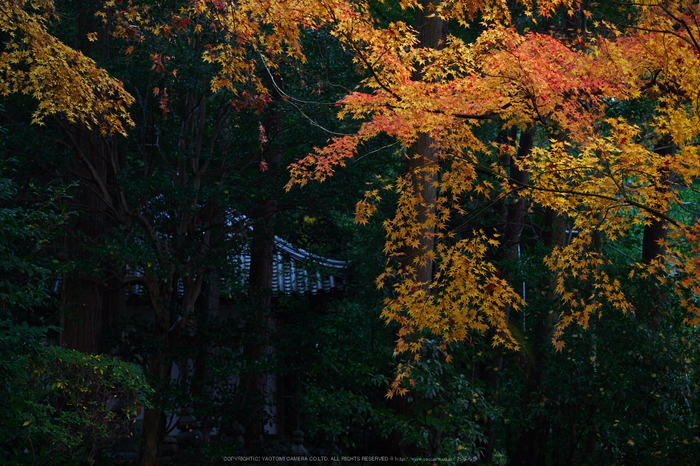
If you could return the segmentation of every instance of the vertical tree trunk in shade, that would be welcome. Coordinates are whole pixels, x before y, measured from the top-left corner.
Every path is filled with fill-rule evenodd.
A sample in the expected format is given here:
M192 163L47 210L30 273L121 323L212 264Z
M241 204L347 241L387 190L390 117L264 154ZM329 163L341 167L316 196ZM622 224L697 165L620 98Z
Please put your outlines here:
M549 361L549 356L552 348L551 339L557 319L556 304L559 298L555 291L557 282L557 276L550 272L548 282L544 287L547 291L545 298L551 303L550 310L544 315L536 316L533 323L531 345L531 352L533 360L529 367L525 381L528 394L537 393L542 387L545 368ZM551 453L547 447L550 436L550 421L544 417L539 416L533 418L527 427L521 431L515 443L515 450L511 456L511 465L536 466L546 463L551 457ZM555 211L548 208L545 212L544 226L542 230L542 243L549 249L559 246L564 247L567 243L567 227L566 218ZM528 399L523 403L530 403Z
M216 398L213 387L206 382L210 379L209 369L210 355L215 354L216 350L215 345L208 342L199 343L197 347L197 351L193 365L193 397L205 397L212 400ZM208 282L204 284L202 291L201 308L199 311L205 314L206 325L210 328L214 325L222 324L219 320L220 316L220 277L218 273L213 273ZM205 445L209 445L211 438L211 419L215 419L218 415L214 412L209 412L200 417L201 428Z
M246 326L248 343L244 346L244 357L253 371L243 377L241 383L245 391L246 399L244 409L247 422L246 431L248 448L254 451L260 449L264 439L265 425L267 421L266 406L268 397L267 388L269 375L260 367L271 353L269 342L269 329L275 325L270 315L272 299L273 263L275 251L274 243L277 201L273 192L267 197L259 201L255 207L251 251L249 283L252 295L256 299L254 311L250 316ZM279 141L284 129L283 125L284 117L280 108L282 96L272 91L273 102L266 111L262 120L267 142L261 142L264 147L263 155L268 166L267 171L261 174L271 186L273 191L280 171L281 151ZM276 83L282 83L278 76Z
M102 286L93 280L81 278L73 274L65 276L65 283L63 297L63 310L62 321L61 344L68 348L91 354L101 353L102 348L102 336L105 329L105 325L103 313L104 295Z
M653 219L649 224L644 225L642 246L642 260L647 263L661 256L663 252L663 249L659 242L664 239L665 235L666 221L662 219Z
M156 348L148 360L148 371L158 386L164 385L170 376L172 365L166 359L168 349L193 325L197 302L202 294L206 267L201 265L202 260L210 253L211 243L212 220L214 208L211 204L205 204L205 197L202 193L202 180L208 173L209 162L202 160L204 155L212 155L205 152L203 141L206 129L207 101L202 92L188 92L184 99L185 109L180 131L187 136L180 140L180 149L192 155L187 159L177 159L178 167L172 179L179 189L193 191L193 195L188 202L190 207L177 213L178 224L171 239L162 240L158 234L151 234L152 247L158 254L157 272L146 272L146 286L155 316L152 336ZM164 419L162 407L156 403L146 411L144 416L142 444L138 466L152 466L158 464L158 447L164 435ZM182 286L182 296L179 307L183 312L175 323L170 321L176 293L175 284L180 278ZM197 238L199 248L194 255L179 255L192 241L193 237ZM153 231L152 219L137 215L146 230ZM201 80L202 89L206 89L206 82ZM218 126L213 131L218 133Z
M274 255L274 226L276 202L274 199L267 199L258 204L255 215L257 220L253 228L249 284L255 301L253 310L246 325L246 344L244 348L244 357L248 364L250 372L243 377L242 383L245 393L244 413L246 421L246 445L255 452L259 449L264 439L264 428L266 421L265 411L267 380L268 375L261 367L269 353L268 343L269 337L269 317L271 305L272 281L272 263Z
M141 466L154 466L158 464L158 449L161 439L163 438L165 425L161 407L155 406L145 409L143 420L143 432L138 464ZM160 349L155 351L148 361L148 367L151 375L162 381L168 376L167 366L164 361L164 351Z
M425 262L414 270L416 280L428 286L433 278L433 261L425 255L434 249L434 228L427 228L423 233L420 242L420 247L408 250L402 265L407 268L415 267L415 262L418 257L425 258ZM423 225L435 216L435 204L437 193L435 185L435 176L430 174L414 176L414 193L420 196L416 221ZM424 164L438 163L435 151L432 145L432 140L427 133L421 133L408 151L409 160L408 169L415 173L419 173Z
M148 371L157 384L161 384L170 376L171 366L165 361L166 352L170 343L169 335L171 298L173 291L174 274L171 273L170 279L165 281L163 287L158 287L158 278L154 276L148 276L147 290L154 310L154 324L152 337L155 345L153 352L148 359L147 364ZM146 408L144 413L142 439L138 462L138 466L154 466L158 464L158 448L164 434L165 426L162 408L156 401L151 408Z
M73 199L76 209L81 212L69 226L69 233L66 239L68 254L79 263L90 258L90 250L100 239L100 235L106 231L105 200L102 196L98 184L107 182L108 170L105 158L100 152L104 148L100 140L91 134L72 128L74 149L79 155L72 164L72 172L80 180L80 184L75 191ZM102 338L109 320L104 311L105 289L99 281L78 270L65 275L64 282L61 343L67 347L87 353L95 354L103 351Z
M667 223L663 218L652 218L650 223L644 225L642 243L642 261L648 264L655 260L660 259L664 252L661 242L665 239ZM654 283L650 283L648 301L641 315L646 315L650 320L650 324L653 329L657 330L661 327L662 321L662 317L657 304L660 300L662 294ZM665 144L654 151L660 156L669 156L674 154L675 149L667 140ZM661 181L665 187L668 185L670 174L666 173L665 179Z
M533 331L534 335L531 346L534 359L527 374L526 383L528 393L535 393L542 387L545 368L549 361L549 355L551 351L551 339L558 316L554 309L559 298L556 293L557 276L550 272L549 282L546 286L547 292L545 297L551 303L551 309L543 316L539 316L534 323ZM521 432L516 443L515 451L511 458L511 464L516 465L538 466L552 461L552 452L548 448L551 426L549 420L541 415L531 419L530 425ZM566 218L549 208L545 212L545 223L541 240L548 249L557 246L565 246L567 242L567 229ZM587 18L583 10L587 8L588 0L583 0L575 14L562 14L561 28L564 35L572 42L586 34L586 26ZM561 132L555 132L553 136L560 141L568 140L568 135ZM575 435L569 438L574 439Z
M423 48L438 49L443 47L447 37L447 23L435 15L431 14L432 10L429 6L430 1L422 0L420 4L422 8L416 10L416 29L418 33L419 46ZM418 223L424 223L431 217L435 215L436 188L434 175L414 176L414 192L418 194L422 201L419 205L417 219ZM421 133L407 152L409 158L408 171L419 174L424 165L438 163L436 152L433 146L433 142L429 134ZM403 266L412 267L417 256L422 255L434 249L434 229L423 232L419 249L408 251ZM431 282L433 277L433 262L428 258L425 263L415 270L417 280L427 284ZM414 74L413 79L417 81L422 80L422 71L418 68Z
M557 316L554 310L550 310L544 315L540 315L533 319L531 346L531 352L533 359L526 374L525 382L527 395L523 401L523 405L533 402L531 394L537 393L542 387L545 368L549 361L549 355L552 347L551 339ZM552 452L548 451L547 446L551 427L548 418L541 416L534 416L519 434L515 442L514 450L510 457L510 464L521 466L538 466L546 463ZM551 209L547 209L545 217L542 241L547 248L566 245L566 219ZM548 283L544 288L548 290L545 297L551 303L551 309L555 309L558 298L554 291L556 286L556 276L550 272Z
M109 162L110 156L106 141L95 131L73 126L67 129L77 156L72 161L70 169L81 182L74 195L77 210L82 212L78 220L70 225L66 245L69 251L80 251L70 258L88 259L90 254L88 250L108 228L105 212L108 207L101 188L114 178ZM94 354L107 350L103 345L103 337L108 327L123 315L124 300L120 286L109 279L107 286L96 279L82 275L79 271L64 275L62 301L61 343L71 349ZM98 63L109 56L111 47L103 40L93 42L87 39L87 34L99 29L99 21L95 16L99 3L81 1L76 3L77 21L76 48L86 54L95 58Z
M502 243L504 250L505 259L512 262L517 262L519 258L520 239L524 222L526 204L523 197L519 196L506 205L506 217ZM510 167L509 176L515 185L527 185L529 178L528 172L520 169L515 162L528 156L533 147L534 139L534 127L521 133L518 143L518 147L515 159L503 161L505 165ZM487 381L496 394L500 384L500 376L503 365L503 357L499 356L492 361L492 366L498 369L490 372L487 377ZM487 443L484 452L484 461L488 463L492 461L495 444L495 426L490 422L487 429ZM503 309L507 323L510 318L511 305L506 305ZM513 277L505 276L504 278L512 282Z
M435 214L435 204L437 193L434 183L436 175L418 175L427 164L435 164L439 163L432 139L428 133L420 133L415 141L407 150L407 169L409 173L413 173L414 193L421 198L417 206L417 222L424 223ZM427 0L419 0L420 8L416 8L416 22L415 27L418 32L418 46L423 48L438 49L444 46L447 36L447 23L436 15L432 15L432 3ZM426 254L434 249L434 227L428 227L422 234L419 247L406 250L401 266L405 270L412 274L415 280L422 283L427 288L433 279L433 262ZM417 456L420 452L414 447L401 444L401 434L394 432L390 436L387 442L386 453L395 456ZM407 416L411 412L407 397L398 395L391 398L388 403L395 413L401 416ZM417 81L422 80L422 70L417 69L411 79ZM421 265L416 266L416 260L419 257L426 259Z
M110 330L115 328L120 321L124 318L126 306L126 295L120 279L114 278L106 281L103 299L104 307L103 312L103 316L105 332L109 334ZM103 347L103 351L109 351L111 348Z
M649 263L663 254L663 248L660 242L665 238L666 224L666 220L659 218L655 218L648 224L644 225L642 248L642 261ZM674 154L674 147L670 145L666 145L656 149L655 152L660 156L669 156ZM667 179L663 181L664 185L668 183L668 174Z

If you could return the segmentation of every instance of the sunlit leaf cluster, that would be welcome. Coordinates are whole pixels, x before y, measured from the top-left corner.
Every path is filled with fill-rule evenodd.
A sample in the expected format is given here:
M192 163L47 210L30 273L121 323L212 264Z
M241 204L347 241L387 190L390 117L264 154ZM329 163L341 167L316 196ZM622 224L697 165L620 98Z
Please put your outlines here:
M700 6L688 1L632 3L626 29L604 20L591 20L584 31L557 34L522 30L511 16L512 4L502 0L400 1L400 9L421 11L427 19L480 29L472 43L450 32L434 47L421 46L418 30L403 21L377 21L368 2L324 0L244 1L196 0L156 22L152 2L107 1L97 15L117 39L127 41L126 55L140 51L149 55L154 72L175 78L178 70L164 53L146 50L148 36L189 46L214 70L210 91L233 95L232 104L261 110L268 104L279 65L307 60L300 41L304 33L323 27L351 54L364 81L338 101L338 118L357 123L359 130L335 137L291 166L291 187L329 178L373 138L388 136L400 144L406 172L383 183L398 200L394 216L385 222L387 269L377 282L389 290L383 316L387 322L399 322L397 349L418 359L426 333L450 342L466 338L469 333L491 331L493 343L515 344L506 325L506 311L526 305L493 264L491 251L503 246L495 233L454 227L466 215L468 202L524 198L531 205L554 213L569 224L566 243L554 246L545 261L554 278L559 317L553 337L559 349L563 330L571 324L586 326L605 302L628 313L635 307L605 270L609 262L600 245L613 244L636 229L664 221L669 234L664 242L664 256L644 265L644 274L662 281L674 279L691 323L698 323L698 216L673 218L673 208L683 203L683 192L697 192L700 88ZM0 62L0 92L30 94L38 100L35 123L57 113L100 129L102 133L124 132L130 121L127 109L133 98L91 60L60 43L45 31L54 9L48 0L3 3L0 10L7 19L0 26L5 42ZM485 124L496 125L503 134L535 130L542 140L513 165L529 174L528 183L515 182L500 161L519 153L517 137L497 142L483 136ZM554 16L593 18L593 12L570 0L522 1L518 6L533 26ZM642 124L606 114L613 106L642 99L653 107L652 117ZM357 205L357 223L368 223L381 202L380 192L371 190ZM165 116L169 111L168 88L153 88ZM430 156L416 154L412 146L428 143ZM420 270L434 267L435 275L429 280L420 279ZM426 196L425 186L435 190L434 198Z
M32 121L40 125L51 115L63 115L71 122L80 122L97 129L103 134L125 133L127 128L133 124L127 108L134 100L123 88L122 83L112 77L104 70L98 67L94 61L83 54L65 45L47 31L48 22L55 17L54 3L49 0L3 2L0 6L0 13L3 18L0 27L4 42L0 60L0 93L5 96L14 93L28 94L39 102Z
M422 134L428 134L436 157L416 159L407 151L409 171L395 180L393 188L399 195L396 217L386 222L388 267L378 284L392 283L394 297L387 301L383 317L401 323L397 351L412 351L419 358L423 331L443 336L447 340L464 338L468 329L507 335L501 316L507 306L519 305L518 295L497 277L482 246L496 240L476 231L462 240L450 230L451 219L461 214L465 198L520 195L564 218L570 226L567 244L556 246L544 262L554 274L561 313L553 339L560 349L562 331L573 322L585 327L605 302L628 313L635 307L621 291L619 283L604 271L609 262L600 249L601 242L614 243L637 227L665 220L670 231L665 260L658 260L644 270L662 281L682 270L688 277L678 283L691 322L697 322L695 299L696 227L669 216L684 190L696 190L699 161L696 141L698 137L698 6L670 1L640 5L634 29L622 30L609 23L593 23L602 33L568 38L536 33L519 33L512 25L504 2L437 2L434 13L467 25L478 15L485 29L472 45L450 35L439 48L422 48L415 41L416 32L397 43L392 31L412 31L404 23L361 31L370 36L340 34L368 72L364 87L344 97L340 117L361 120L359 132L336 139L291 167L294 184L325 179L357 153L361 144L381 134L392 136L408 150ZM496 147L477 134L484 121L498 121L502 129L538 127L546 139L516 164L531 175L527 186L512 182L504 168L490 161L492 152L515 154L517 141ZM609 118L605 112L614 104L644 98L655 104L654 118L643 127L621 118ZM524 5L532 19L579 6L560 1ZM379 200L375 192L358 204L358 222L367 223ZM433 282L420 282L414 272L435 260L438 272ZM428 206L416 186L433 183L439 195ZM420 250L412 264L398 266L409 251ZM405 2L404 8L424 9L425 3ZM497 183L475 176L487 171Z

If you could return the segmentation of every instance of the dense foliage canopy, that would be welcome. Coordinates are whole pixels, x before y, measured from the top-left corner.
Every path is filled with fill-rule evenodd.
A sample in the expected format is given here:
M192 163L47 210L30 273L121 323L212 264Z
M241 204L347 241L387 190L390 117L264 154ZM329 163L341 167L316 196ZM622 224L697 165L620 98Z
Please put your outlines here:
M493 463L500 453L515 465L598 461L652 463L662 457L698 461L700 440L697 428L700 229L698 182L700 162L700 3L683 1L632 2L463 0L425 1L241 0L61 2L38 0L1 3L0 91L4 97L2 148L4 165L2 268L3 354L8 353L17 328L34 341L6 369L27 365L25 389L40 394L40 368L74 364L77 378L92 356L37 349L43 334L62 326L62 344L85 353L112 352L143 367L155 391L144 411L140 464L155 464L166 429L165 414L197 416L213 450L213 432L238 432L246 422L245 448L263 451L271 414L268 387L273 375L294 402L276 414L283 435L302 427L330 448L409 455L471 453ZM306 296L272 296L275 235L284 236L313 251L350 261L350 294L321 304ZM134 367L100 361L117 379L109 385L133 405L149 390ZM13 438L33 438L31 421L12 420ZM96 456L95 450L67 443L59 454ZM53 310L61 273L60 317ZM35 409L59 412L51 399ZM247 274L241 273L241 256L251 257ZM33 331L19 325L23 320L45 329ZM21 257L8 246L15 242L26 252ZM222 441L221 452L241 447Z

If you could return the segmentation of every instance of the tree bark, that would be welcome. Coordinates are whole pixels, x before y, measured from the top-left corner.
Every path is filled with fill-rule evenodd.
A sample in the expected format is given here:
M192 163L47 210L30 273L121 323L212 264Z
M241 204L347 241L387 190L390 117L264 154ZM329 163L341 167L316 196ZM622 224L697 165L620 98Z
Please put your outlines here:
M524 222L525 210L526 205L524 197L517 197L514 201L507 204L503 241L505 259L511 262L517 262L519 258L520 240ZM504 160L504 164L509 166L511 180L517 185L527 185L529 178L529 173L517 167L516 160L521 160L528 156L533 147L534 141L534 127L521 133L518 143L518 148L515 158L510 160ZM498 356L490 364L498 370L492 370L485 379L497 395L500 384L500 376L503 365L503 356ZM488 463L492 462L495 445L495 426L490 422L487 429L487 443L484 452L484 462ZM511 305L506 305L503 309L506 323L510 320ZM505 276L504 278L511 281L513 277Z
M420 0L421 8L416 10L416 28L418 32L419 48L441 49L444 45L447 37L447 23L436 15L432 15L431 4L428 0ZM417 281L427 285L433 280L433 261L425 256L435 248L435 228L428 226L422 235L419 248L407 251L403 265L407 269L411 269L417 256L426 257L425 262L415 270L415 277ZM414 176L414 192L420 196L421 202L418 207L417 221L421 224L426 224L430 218L435 216L435 204L437 193L435 185L435 175L427 174L423 176ZM414 173L419 173L425 164L439 164L432 139L428 133L421 133L407 152L409 158L408 169ZM422 70L417 69L412 78L417 81L422 79Z
M155 343L155 348L148 360L148 371L155 381L156 387L162 386L170 375L171 367L165 360L166 353L170 343L169 333L170 317L170 300L173 290L172 286L174 274L171 274L171 279L164 282L164 287L159 287L159 279L154 276L147 277L148 281L147 288L154 311L154 323L152 336ZM164 434L165 426L162 408L156 400L151 408L146 408L144 414L141 447L138 462L139 466L156 466L158 462L158 448Z
M653 261L662 257L664 253L664 249L661 243L665 239L666 235L667 221L662 218L652 218L650 223L644 225L642 243L642 262L649 264ZM642 313L649 318L651 327L655 330L659 330L662 324L662 315L657 304L661 299L661 293L655 283L650 280L648 301ZM675 151L675 147L668 142L654 151L660 156L668 156L673 155ZM670 174L666 172L665 177L662 181L664 187L667 187Z
M266 411L268 399L267 387L269 374L259 368L272 352L269 342L269 329L276 325L270 313L272 303L275 225L276 221L277 203L276 195L272 194L256 204L254 215L255 221L253 227L249 283L252 294L256 300L255 308L246 327L252 341L244 346L244 356L255 372L249 373L243 378L242 383L247 401L244 410L248 424L246 431L247 436L246 443L251 451L260 451L264 442L265 428L268 418ZM262 121L267 141L263 143L264 149L263 153L268 169L261 175L270 185L275 185L279 175L282 155L279 139L284 130L284 116L280 108L282 97L272 85L273 102L267 110ZM282 84L279 75L276 79L276 85Z
M666 226L666 220L659 218L653 218L650 223L644 225L642 245L642 259L644 263L649 263L663 255L663 248L660 242L665 238ZM660 156L669 156L674 154L675 148L669 144L656 149L655 152ZM668 173L663 181L664 185L668 184Z
M264 440L264 427L267 420L265 411L268 374L260 368L269 354L269 332L272 289L274 246L274 227L276 204L275 199L266 199L257 206L256 216L258 220L254 226L251 249L250 277L249 284L256 301L254 310L246 327L249 341L244 348L244 357L254 372L249 372L242 380L246 398L244 410L247 423L246 430L247 438L246 443L252 451L259 451Z
M419 248L406 249L402 260L401 269L412 275L413 279L427 288L433 279L433 262L427 255L435 248L435 227L429 226L429 219L434 216L436 211L435 204L437 193L435 185L435 174L420 174L425 165L439 163L432 139L428 133L420 133L407 152L408 159L407 168L408 172L413 174L413 188L415 195L420 197L417 208L417 222L428 225L421 235ZM416 29L418 33L418 46L423 48L438 49L444 46L447 36L447 22L432 14L430 0L420 0L420 8L416 8ZM386 450L387 454L398 457L405 456L416 456L420 453L415 446L403 445L400 432L392 432L389 437ZM398 416L410 416L410 406L406 397L398 395L389 399L389 406ZM411 79L417 81L422 80L422 70L417 69ZM422 258L422 264L416 267L416 258Z
M100 237L107 229L105 212L106 204L100 193L99 183L107 183L108 170L104 155L99 152L103 147L100 140L92 134L74 127L69 129L73 134L74 148L80 155L74 159L71 169L81 183L75 191L73 201L80 212L68 229L66 244L69 258L77 260L78 264L89 261L91 256L90 249L100 241ZM84 353L95 354L103 351L102 338L108 322L108 317L104 315L105 297L105 289L98 278L77 270L64 276L61 344Z

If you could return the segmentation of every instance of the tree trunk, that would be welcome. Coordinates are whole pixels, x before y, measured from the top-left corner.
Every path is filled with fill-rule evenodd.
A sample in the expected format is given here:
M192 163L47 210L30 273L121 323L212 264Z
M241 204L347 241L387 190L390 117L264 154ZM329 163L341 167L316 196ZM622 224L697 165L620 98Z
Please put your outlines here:
M211 400L216 398L215 390L211 385L207 385L207 381L211 379L207 366L210 359L210 355L215 354L217 349L210 341L202 342L198 339L199 342L193 368L194 385L193 398L203 396ZM210 329L212 325L221 325L220 319L220 274L214 273L208 282L204 284L202 296L203 300L201 312L205 313L206 317L206 324ZM200 419L201 427L205 446L210 443L211 430L210 428L212 419L217 419L217 412L205 413Z
M158 280L155 276L151 276L147 287L154 311L153 339L156 347L148 360L148 371L154 380L157 389L162 386L170 375L171 366L165 362L166 351L169 345L170 306L170 298L172 294L172 285L167 285L162 288L158 287ZM165 428L163 412L156 400L151 408L147 408L144 413L142 436L142 440L138 464L140 466L156 466L158 462L158 447L163 437ZM172 284L172 279L165 282Z
M642 260L648 264L659 257L663 254L663 249L660 243L665 237L666 227L666 220L659 218L655 218L648 224L644 225L642 248ZM662 146L654 151L660 156L666 156L673 155L675 151L673 146L669 145ZM668 184L668 174L663 182L664 184Z
M90 253L85 251L99 241L99 237L109 228L106 212L108 208L102 187L115 178L109 165L110 156L108 144L97 131L71 125L67 130L77 156L71 164L72 175L82 182L72 198L82 213L77 221L69 227L67 247L72 258L89 259ZM123 316L124 304L123 293L116 282L110 279L107 288L97 277L93 278L77 271L64 276L62 299L63 303L61 343L69 348L92 354L104 352L103 337L109 326ZM77 19L75 23L77 30L75 47L100 62L110 56L110 47L107 40L90 41L86 38L89 32L100 30L101 39L106 39L94 14L100 5L94 2L78 1L74 6Z
M247 374L242 381L247 401L244 410L248 424L246 431L247 435L246 443L251 451L260 451L264 440L265 426L268 420L266 411L268 394L267 390L269 374L259 368L273 350L269 345L269 330L276 324L271 316L273 267L275 250L274 244L277 200L273 194L259 202L255 208L251 250L250 275L249 283L252 294L257 300L254 311L247 326L249 336L254 340L244 346L244 356L255 372ZM266 182L274 186L279 175L281 160L281 148L278 140L284 129L283 125L284 117L280 107L283 97L273 90L273 102L263 117L263 126L267 142L261 141L265 148L263 154L268 167L262 177L267 178ZM281 80L278 76L275 83L280 84Z
M246 328L250 342L244 346L244 357L254 372L246 374L242 382L245 391L246 401L244 408L245 418L248 424L246 428L247 438L246 443L252 451L259 451L264 440L264 428L266 421L265 405L266 401L267 373L261 370L260 365L264 363L269 351L268 343L269 337L268 330L271 306L274 247L274 227L276 204L275 199L266 199L258 205L256 215L259 220L254 226L251 249L250 284L251 292L256 301L254 311Z
M514 201L507 204L503 241L505 259L511 262L518 262L520 254L520 239L524 223L525 209L525 198L518 196ZM516 158L512 160L503 160L504 164L510 167L510 177L515 185L527 185L529 178L529 173L518 168L515 162L528 156L533 147L534 141L534 127L521 133L518 143ZM503 356L498 356L490 364L498 370L491 370L486 379L494 393L498 394L503 363ZM487 431L487 443L484 453L484 462L488 463L492 461L495 444L495 426L490 422ZM511 306L507 304L503 309L506 324L510 316ZM512 282L512 277L504 275L504 278Z
M68 254L71 259L77 259L78 264L89 261L91 256L90 249L100 240L100 236L106 231L105 201L101 195L99 185L107 182L107 165L100 151L103 147L98 137L74 127L70 129L76 152L80 154L72 164L72 172L82 182L74 193L75 208L81 212L69 227L69 233L66 239ZM109 318L104 315L105 290L98 277L91 277L86 273L77 270L65 275L64 282L61 344L84 353L95 354L103 351L102 339Z
M61 341L62 346L89 354L99 354L102 350L102 337L105 330L105 320L103 315L104 295L102 286L97 281L78 277L74 274L67 274L65 280L63 298L63 307Z
M417 207L417 222L428 225L421 235L419 248L406 249L401 265L402 269L412 274L414 280L428 287L433 279L433 262L427 255L435 246L435 227L430 226L430 218L435 216L435 203L437 195L435 184L435 175L417 175L426 165L439 163L432 139L428 133L420 133L407 152L408 159L407 170L413 174L413 186L415 195L421 197ZM420 0L420 8L416 8L416 29L418 33L419 48L438 49L443 46L447 37L447 23L432 13L432 6L428 0ZM387 442L386 454L393 456L420 456L420 451L414 446L402 445L401 433L392 432ZM407 397L398 395L389 399L389 406L398 416L410 416L410 406ZM412 78L416 81L422 80L422 71L418 68ZM415 262L419 257L425 260L420 266L416 267Z
M550 310L544 315L536 319L532 328L533 337L531 341L531 348L533 359L526 374L525 382L527 393L521 404L525 406L534 402L533 397L540 392L544 379L545 368L548 363L552 348L551 339L557 316L554 310ZM550 435L550 424L545 415L531 417L527 426L520 432L516 441L510 464L517 466L537 466L548 463L547 459L552 455L547 446ZM551 209L547 209L545 216L545 225L543 233L543 242L546 247L562 246L566 245L566 220ZM555 292L557 277L551 273L546 287L547 291L546 297L552 304L551 309L556 309L557 296Z
M663 218L652 218L650 223L644 225L642 244L642 261L648 264L662 256L664 252L661 242L665 239L667 223ZM662 322L662 317L657 304L661 299L661 293L655 283L650 280L649 289L649 301L643 310L643 315L648 316L651 326L654 330L658 330L661 326ZM674 154L675 148L668 142L654 151L660 156L668 156ZM665 179L662 180L663 185L667 187L669 174L665 172Z
M422 8L416 9L416 28L418 32L419 46L423 48L438 49L443 47L447 37L447 23L432 13L432 4L427 0L421 0L420 4ZM417 221L421 224L426 224L435 214L435 203L437 194L435 184L435 175L426 174L425 176L414 176L414 192L418 194L422 201L418 207ZM426 164L439 164L432 139L428 133L421 133L407 152L409 159L408 168L411 173L419 173ZM434 227L428 226L421 236L420 248L407 251L403 266L407 269L412 267L417 256L425 256L434 249ZM427 285L433 280L433 261L426 257L426 262L415 271L416 280ZM417 81L422 80L422 70L417 69L414 74L413 79Z

